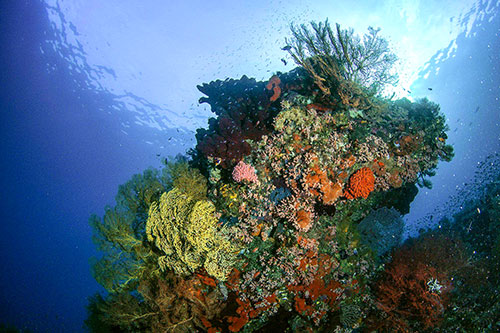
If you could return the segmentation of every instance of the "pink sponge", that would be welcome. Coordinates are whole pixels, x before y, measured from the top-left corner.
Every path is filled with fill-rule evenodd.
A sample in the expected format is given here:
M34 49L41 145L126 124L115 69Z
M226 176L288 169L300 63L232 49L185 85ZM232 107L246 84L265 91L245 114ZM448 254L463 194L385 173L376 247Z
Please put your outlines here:
M235 167L232 173L232 175L233 179L237 182L242 182L243 180L247 180L247 181L256 183L258 180L255 169L253 166L249 165L242 161L240 161Z

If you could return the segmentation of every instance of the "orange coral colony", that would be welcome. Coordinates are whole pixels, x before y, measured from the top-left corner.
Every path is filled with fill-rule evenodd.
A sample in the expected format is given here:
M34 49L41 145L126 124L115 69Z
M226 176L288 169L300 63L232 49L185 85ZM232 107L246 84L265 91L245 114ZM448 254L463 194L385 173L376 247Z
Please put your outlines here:
M301 210L297 212L297 223L301 230L307 231L310 227L311 219L311 213L307 211L303 210Z
M350 177L348 186L345 191L344 194L347 199L353 199L362 197L366 199L370 193L374 190L375 177L371 169L366 167L363 167L357 171Z
M320 194L316 189L319 189L322 195L321 196L323 203L329 205L334 203L342 194L342 184L339 182L334 183L330 180L325 172L321 170L317 166L311 168L312 172L305 176L305 180L310 192L315 196L319 196Z
M277 100L281 94L281 89L280 87L281 81L278 76L274 75L273 75L266 86L267 91L268 90L273 90L273 94L270 99L271 102L273 102Z

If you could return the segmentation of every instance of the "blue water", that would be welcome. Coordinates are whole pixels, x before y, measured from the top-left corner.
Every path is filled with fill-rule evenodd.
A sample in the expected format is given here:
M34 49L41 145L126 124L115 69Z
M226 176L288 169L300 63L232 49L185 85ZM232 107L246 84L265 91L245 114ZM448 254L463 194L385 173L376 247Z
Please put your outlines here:
M169 125L171 120L182 116L182 110L167 110L133 92L114 92L99 83L99 79L107 77L119 81L112 67L97 68L87 63L85 48L70 48L62 38L63 33L52 25L47 12L58 13L58 7L48 9L46 3L35 1L0 3L0 186L0 265L0 322L40 332L81 332L88 297L101 289L91 276L88 259L95 254L88 218L92 213L102 214L105 205L113 204L118 185L149 166L158 167L163 157L183 152L194 144L191 124L196 124L209 114L197 113L195 119L184 118L181 125ZM456 156L452 162L441 164L433 180L434 190L422 190L412 205L411 213L405 217L409 235L428 222L421 219L444 205L454 193L470 181L477 165L489 154L498 152L500 145L500 29L499 4L478 2L473 12L483 14L462 18L471 28L455 38L450 51L446 48L428 60L428 65L409 89L413 97L426 96L440 104L450 124L449 143L454 144ZM223 77L211 64L196 83ZM188 95L171 97L181 99L192 98ZM209 43L200 47L211 47Z

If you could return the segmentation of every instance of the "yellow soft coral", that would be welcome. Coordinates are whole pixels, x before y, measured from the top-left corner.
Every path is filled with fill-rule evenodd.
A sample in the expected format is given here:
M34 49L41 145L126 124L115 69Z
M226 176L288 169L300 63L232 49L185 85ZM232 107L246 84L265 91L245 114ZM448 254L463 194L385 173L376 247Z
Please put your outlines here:
M171 176L171 185L175 188L188 195L195 201L206 199L207 189L207 179L202 175L198 169L189 167L188 163L184 161L179 161L177 162L168 164L168 169Z
M152 242L166 255L159 258L159 265L162 270L171 269L180 275L187 275L203 265L209 274L220 280L225 280L231 269L234 262L236 249L225 237L222 232L217 226L218 221L215 215L215 206L208 200L195 200L177 187L161 196L159 203L155 203L151 206L146 226L146 230L148 241Z

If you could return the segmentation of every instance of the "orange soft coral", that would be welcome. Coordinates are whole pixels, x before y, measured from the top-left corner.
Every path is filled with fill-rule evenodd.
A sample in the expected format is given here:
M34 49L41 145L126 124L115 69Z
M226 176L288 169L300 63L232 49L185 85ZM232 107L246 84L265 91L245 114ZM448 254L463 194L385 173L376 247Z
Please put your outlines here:
M273 95L271 96L270 101L273 102L277 100L281 94L281 89L280 87L281 81L278 76L274 75L273 75L266 86L267 90L273 90Z
M299 269L304 270L309 266L310 272L314 277L308 284L288 285L288 290L294 294L295 310L304 315L313 317L316 324L326 314L325 310L318 306L318 300L321 300L333 308L338 305L337 301L342 291L342 285L334 280L330 280L327 284L325 277L332 269L333 262L331 258L324 254L318 254L312 251L308 251L305 256L301 260Z
M362 197L366 199L370 193L374 190L375 177L371 169L366 167L363 167L357 171L350 177L348 186L344 192L344 196L348 199L353 199Z
M340 182L333 182L328 178L327 173L321 170L317 166L311 168L312 172L305 176L305 180L306 184L309 189L309 192L315 196L320 196L324 204L329 205L333 204L342 194L342 186Z
M311 225L311 213L307 211L303 210L301 210L297 212L297 223L300 229L304 231L306 231L310 229Z

